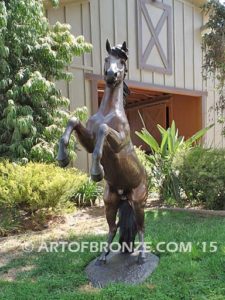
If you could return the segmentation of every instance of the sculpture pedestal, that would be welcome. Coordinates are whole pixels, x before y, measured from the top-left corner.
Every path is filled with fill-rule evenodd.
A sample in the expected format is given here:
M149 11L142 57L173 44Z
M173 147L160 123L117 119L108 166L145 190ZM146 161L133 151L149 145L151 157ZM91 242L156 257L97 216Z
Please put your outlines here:
M89 264L86 268L86 273L90 281L94 287L103 287L110 283L122 283L135 284L143 282L155 269L159 262L159 258L151 253L146 253L146 259L145 263L141 265L137 264L138 252L130 253L113 252L108 255L106 264L98 266L95 265L96 259L89 263Z

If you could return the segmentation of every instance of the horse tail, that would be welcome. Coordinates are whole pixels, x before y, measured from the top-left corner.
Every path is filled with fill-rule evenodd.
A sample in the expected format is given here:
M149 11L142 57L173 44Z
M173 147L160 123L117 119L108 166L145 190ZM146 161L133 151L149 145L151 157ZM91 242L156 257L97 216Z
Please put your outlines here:
M137 232L137 227L136 220L133 208L129 202L128 200L121 200L119 206L119 219L118 226L120 229L120 235L119 242L121 246L122 250L122 252L133 252L134 248L134 243Z

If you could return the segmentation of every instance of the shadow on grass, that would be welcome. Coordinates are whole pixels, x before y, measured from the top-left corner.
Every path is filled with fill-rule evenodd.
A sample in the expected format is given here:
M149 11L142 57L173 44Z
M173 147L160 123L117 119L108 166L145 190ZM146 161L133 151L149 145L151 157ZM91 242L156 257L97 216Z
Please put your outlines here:
M160 256L160 263L153 275L140 285L136 286L121 284L112 284L103 289L95 289L90 286L84 271L86 265L99 254L91 252L87 249L83 252L71 252L67 250L56 252L33 252L29 254L23 254L0 269L0 276L13 270L15 275L12 281L0 280L0 299L20 300L33 299L115 299L130 299L163 299L225 299L225 233L224 229L225 219L215 217L203 218L186 212L152 211L146 213L146 242L150 243L153 252ZM78 242L105 241L105 236L74 236L69 240ZM179 248L181 243L191 243L190 251L183 251ZM212 252L211 242L215 243L217 250ZM173 247L171 252L166 248L170 242ZM174 251L174 244L178 244L178 250Z

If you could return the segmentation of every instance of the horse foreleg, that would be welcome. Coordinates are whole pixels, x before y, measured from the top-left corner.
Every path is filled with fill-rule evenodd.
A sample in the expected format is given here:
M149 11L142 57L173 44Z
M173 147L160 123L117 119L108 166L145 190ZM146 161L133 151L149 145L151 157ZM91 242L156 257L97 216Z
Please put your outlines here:
M115 193L110 192L110 189L108 185L106 185L104 196L105 211L107 222L109 227L109 231L108 235L107 244L100 256L96 261L96 265L100 265L106 263L106 258L110 251L110 247L112 243L117 231L116 218L118 208L120 199L119 198L117 194Z
M92 153L94 150L94 140L93 136L90 131L79 122L75 129L75 134L80 143L85 149L88 153Z
M59 162L60 166L64 167L68 165L69 164L69 160L67 151L67 147L69 143L70 137L74 129L77 137L82 146L89 152L93 152L94 146L94 141L92 136L88 129L85 128L80 122L77 118L73 117L69 121L64 133L61 138L59 142L59 148L58 152L57 159Z
M97 182L102 180L104 176L104 172L103 168L101 164L101 160L103 152L104 142L105 144L106 133L106 129L107 125L103 124L99 127L97 134L96 140L96 144L93 153L92 157L92 161L91 172L90 170L92 180Z
M127 142L128 140L128 136L123 129L120 133L115 130L111 128L106 124L102 123L99 127L97 134L96 143L93 153L92 159L91 176L93 180L97 182L102 180L104 176L104 172L103 168L101 164L101 160L103 152L104 145L106 140L114 151L116 153L118 153L124 146Z

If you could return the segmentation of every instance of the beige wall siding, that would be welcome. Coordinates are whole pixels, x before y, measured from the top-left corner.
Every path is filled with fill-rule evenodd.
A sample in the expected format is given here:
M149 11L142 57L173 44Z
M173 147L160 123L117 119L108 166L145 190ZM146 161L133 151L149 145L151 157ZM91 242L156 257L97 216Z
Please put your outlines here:
M92 53L93 57L93 67L94 71L98 74L101 74L102 65L101 62L101 46L100 42L99 42L101 38L100 21L100 5L98 1L91 1L90 4L90 9L91 13L90 17L91 23L91 27L92 37L94 36L94 38L92 38L92 43L93 47Z
M57 9L48 9L47 14L51 23L55 23L57 20L71 24L73 33L75 36L83 34L87 40L93 44L93 50L91 54L86 54L79 58L75 58L69 70L74 74L74 78L68 86L64 83L60 81L59 86L65 95L69 97L71 101L71 110L74 110L76 107L86 105L91 112L91 96L90 83L84 79L84 73L89 72L97 74L103 74L103 66L106 53L105 46L106 39L109 38L112 45L123 42L126 39L129 48L128 75L128 79L140 82L148 83L170 87L194 90L203 90L207 89L209 95L203 101L203 124L208 125L215 122L215 126L209 131L205 140L208 146L222 147L224 143L220 133L222 126L217 123L217 114L215 110L215 105L218 100L218 96L215 90L215 82L212 80L204 84L202 80L201 70L202 62L201 35L201 28L203 24L203 17L200 9L194 5L187 1L177 0L156 0L172 7L172 35L170 41L172 44L172 73L171 75L140 69L138 61L138 15L137 0L75 0ZM78 156L77 164L84 169L89 168L89 163L85 151L81 151ZM149 40L149 34L148 29L143 33L145 42ZM166 33L164 29L161 33L161 43L166 40Z
M203 20L201 12L202 11L198 8L194 7L193 10L193 58L194 68L193 72L194 84L194 89L199 90L204 89L203 84L201 71L202 65L202 58L201 39L201 31L198 29L201 28L203 24Z
M176 0L165 0L159 1L172 7L172 28L173 28L171 41L173 48L173 71L171 75L166 75L145 70L140 70L138 64L138 59L137 0L104 0L76 1L74 3L68 4L61 8L57 9L50 9L48 13L51 22L55 22L57 19L61 21L64 20L72 25L72 31L75 35L84 34L87 40L92 42L94 47L92 55L88 54L81 58L75 58L72 67L78 66L82 69L93 67L93 72L97 74L103 74L103 68L104 58L106 54L105 43L108 37L112 44L120 43L124 40L128 41L129 53L129 71L128 78L132 80L181 88L197 89L202 90L201 68L202 54L200 29L202 25L202 15L200 10L188 2ZM143 36L146 41L150 38L147 29ZM160 39L166 39L165 32Z
M129 28L127 36L127 40L129 49L129 53L128 70L129 70L128 77L130 80L141 81L143 74L141 74L141 70L137 68L138 64L137 43L137 38L138 40L137 33L137 25L136 21L137 17L136 0L127 0L129 1L129 5L127 7L127 20ZM147 75L146 80L152 81L152 74L150 71Z
M92 37L94 44L94 56L98 63L94 64L94 73L102 74L104 58L106 53L105 48L105 42L108 37L112 44L120 43L124 40L128 41L129 53L129 69L128 78L132 80L181 88L195 89L202 90L201 65L202 58L201 43L201 38L200 29L203 24L201 11L196 7L187 2L175 0L163 0L162 3L172 6L172 25L173 29L171 42L173 47L173 71L171 75L166 75L145 70L140 70L138 64L138 55L137 4L137 0L91 0L92 32ZM149 32L146 30L143 37L144 41L149 41ZM167 39L164 32L161 38L164 40Z

